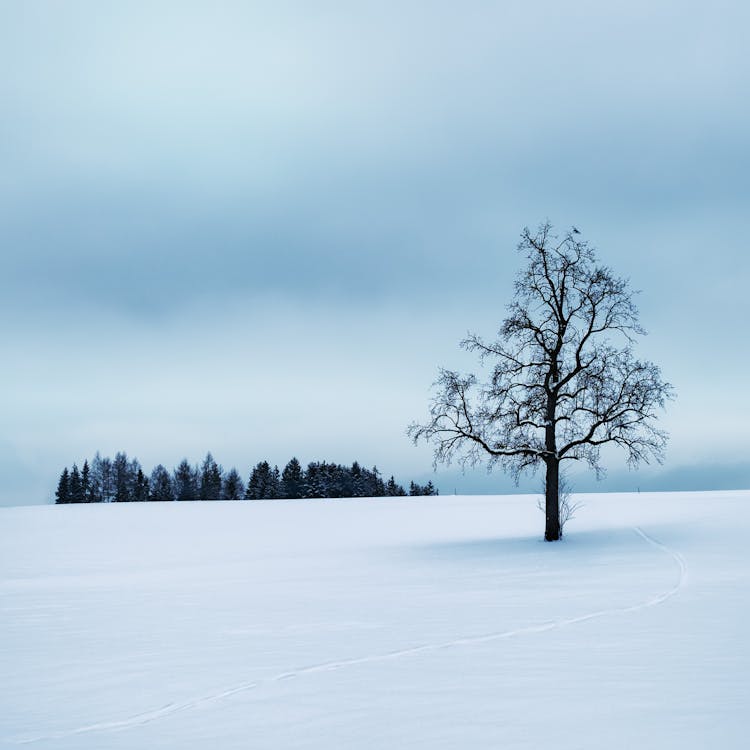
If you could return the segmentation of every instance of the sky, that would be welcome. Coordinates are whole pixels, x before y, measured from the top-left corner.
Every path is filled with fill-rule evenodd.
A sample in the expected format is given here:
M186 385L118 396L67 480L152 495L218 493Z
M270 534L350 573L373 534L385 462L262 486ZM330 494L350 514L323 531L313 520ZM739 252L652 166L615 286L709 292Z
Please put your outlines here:
M49 502L62 466L122 450L149 469L212 455L246 475L257 461L359 460L403 481L433 479L443 492L509 492L514 484L500 473L433 470L430 446L413 447L404 431L411 421L424 419L438 366L469 369L474 365L456 344L470 330L491 337L503 319L520 261L515 249L522 229L548 219L562 231L575 224L614 272L631 279L646 330L637 354L655 360L679 394L660 422L672 435L665 464L631 473L614 454L604 483L582 473L573 483L579 490L749 488L750 482L748 369L750 165L750 58L745 47L750 8L745 2L461 2L127 2L0 2L0 504ZM538 490L539 476L520 488Z

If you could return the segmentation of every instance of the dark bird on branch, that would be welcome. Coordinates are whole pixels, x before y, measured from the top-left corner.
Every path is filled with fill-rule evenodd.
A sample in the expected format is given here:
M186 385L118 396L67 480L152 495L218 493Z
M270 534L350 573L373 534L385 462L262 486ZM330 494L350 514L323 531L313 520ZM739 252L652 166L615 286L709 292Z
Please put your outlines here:
M574 226L572 226L572 230L574 234L580 234L581 232Z

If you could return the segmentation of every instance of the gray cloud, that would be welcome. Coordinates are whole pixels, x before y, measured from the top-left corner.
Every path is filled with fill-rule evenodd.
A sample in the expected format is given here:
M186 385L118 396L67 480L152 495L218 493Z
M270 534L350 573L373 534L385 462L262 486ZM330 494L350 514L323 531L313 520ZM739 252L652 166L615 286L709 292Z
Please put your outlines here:
M746 290L750 264L746 251L750 115L746 92L749 68L744 36L750 17L746 4L541 2L401 3L266 3L130 3L126 6L43 2L5 5L0 22L0 246L0 333L9 365L0 377L3 439L10 454L27 457L46 478L79 454L126 448L146 461L225 449L225 464L266 448L279 461L296 451L314 459L359 445L356 457L417 474L429 464L429 451L411 449L402 437L403 424L422 414L435 365L462 362L454 345L468 327L490 335L503 314L517 260L513 249L521 227L544 219L581 226L614 269L632 278L650 335L643 348L676 384L681 397L665 421L674 433L671 462L740 461L750 404L743 387L750 358L741 345L750 311ZM94 396L97 414L82 414Z

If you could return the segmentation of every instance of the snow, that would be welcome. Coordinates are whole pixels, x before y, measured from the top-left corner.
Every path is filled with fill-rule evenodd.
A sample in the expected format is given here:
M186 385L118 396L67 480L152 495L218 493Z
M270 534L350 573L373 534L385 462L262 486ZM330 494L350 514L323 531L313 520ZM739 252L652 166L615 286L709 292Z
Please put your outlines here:
M561 544L542 543L543 518L533 497L466 497L70 506L0 509L0 748L100 749L459 748L745 748L744 716L750 703L750 649L745 632L750 608L749 492L586 495Z

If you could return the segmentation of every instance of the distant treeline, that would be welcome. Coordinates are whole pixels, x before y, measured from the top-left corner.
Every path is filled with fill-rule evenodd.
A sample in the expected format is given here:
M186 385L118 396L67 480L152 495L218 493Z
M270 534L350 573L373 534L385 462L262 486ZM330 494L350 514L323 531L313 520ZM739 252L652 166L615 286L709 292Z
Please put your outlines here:
M292 458L281 472L266 461L259 462L252 470L246 485L235 468L225 472L209 452L200 466L193 466L185 459L171 472L159 463L147 477L137 459L128 459L126 453L118 452L113 459L96 454L90 465L87 459L80 470L76 464L61 473L55 495L56 504L162 501L196 501L277 499L406 496L406 490L391 477L385 482L377 468L367 469L355 461L350 467L328 462L311 462L304 470L297 458ZM437 495L431 481L424 486L411 481L408 495Z

